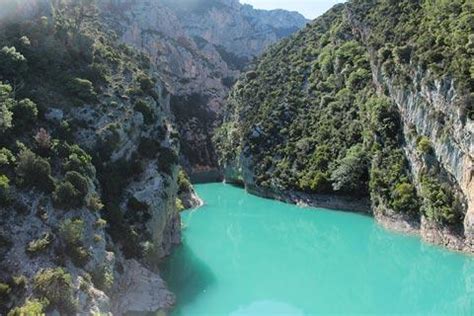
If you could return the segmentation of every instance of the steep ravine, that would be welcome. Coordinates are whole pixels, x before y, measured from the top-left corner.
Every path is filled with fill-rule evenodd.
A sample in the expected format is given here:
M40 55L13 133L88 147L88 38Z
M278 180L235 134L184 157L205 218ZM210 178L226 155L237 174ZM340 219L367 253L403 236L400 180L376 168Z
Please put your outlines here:
M220 1L203 11L182 13L174 3L136 0L110 1L88 1L10 0L1 4L0 27L0 265L0 314L36 314L113 313L169 311L176 300L159 275L157 265L181 240L180 210L201 204L183 168L205 180L220 178L211 136L221 114L223 101L231 85L245 65L267 46L304 25L306 21L300 14L281 11L267 12L240 5L238 1ZM232 53L234 39L207 37L205 33L219 26L233 30L228 32L240 37L239 50ZM185 23L199 18L202 14L210 14L210 22L202 32ZM227 25L220 20L235 19Z
M468 21L474 17L474 6L468 1L456 1L451 4L403 1L396 3L358 0L338 5L288 40L271 47L257 63L255 69L242 76L230 93L224 123L217 134L217 146L226 181L243 183L251 193L293 202L350 210L353 202L370 198L370 210L383 226L400 231L421 234L423 239L458 251L474 252L473 233L473 185L474 127L472 119L472 63L474 50L469 35L474 31ZM428 30L434 22L445 26L438 36L446 36L445 29L458 34L457 40L433 41ZM438 62L443 54L446 62Z
M219 170L214 145L211 140L215 128L221 120L224 101L230 88L244 68L269 45L298 30L306 24L307 20L299 13L280 10L267 11L254 9L250 6L240 4L238 0L208 0L190 1L186 0L168 1L121 0L117 1L101 0L102 13L111 28L116 30L121 40L147 53L157 68L156 75L161 78L172 95L171 100L171 108L177 122L181 145L181 163L194 181L214 181L222 178Z

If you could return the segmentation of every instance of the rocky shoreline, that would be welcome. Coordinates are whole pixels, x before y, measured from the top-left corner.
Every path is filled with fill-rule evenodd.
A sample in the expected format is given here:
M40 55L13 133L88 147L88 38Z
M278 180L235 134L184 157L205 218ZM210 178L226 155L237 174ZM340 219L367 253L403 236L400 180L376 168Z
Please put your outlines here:
M254 195L293 204L304 207L317 207L331 209L350 211L354 211L367 214L371 214L370 207L370 203L369 199L364 197L356 198L348 196L340 195L310 194L292 191L282 192L277 192L253 186L247 186L245 188L250 193Z
M428 220L423 216L420 222L395 214L376 213L374 217L378 224L388 230L403 234L418 235L424 242L438 246L440 246L450 250L467 254L474 254L474 242L465 237L460 229L445 227L439 225Z
M400 214L394 214L373 208L368 198L361 198L359 199L347 196L341 196L314 194L308 194L290 191L284 192L278 192L261 188L251 185L245 185L238 181L227 181L228 183L245 187L246 191L254 195L265 198L272 199L305 207L314 207L332 209L362 213L373 216L376 222L385 229L401 234L418 235L424 242L445 248L450 250L467 254L474 254L474 242L463 236L463 231L441 226L429 221L423 216L421 222Z

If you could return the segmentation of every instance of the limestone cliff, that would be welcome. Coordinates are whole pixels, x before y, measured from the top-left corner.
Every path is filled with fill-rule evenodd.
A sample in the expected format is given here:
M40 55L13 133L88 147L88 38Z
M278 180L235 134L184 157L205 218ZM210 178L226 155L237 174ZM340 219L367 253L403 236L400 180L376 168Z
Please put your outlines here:
M223 102L232 84L238 76L241 70L254 57L260 54L266 47L302 27L307 22L301 15L280 10L270 11L256 10L247 5L241 5L238 0L159 1L124 0L115 1L103 0L101 5L102 11L110 25L116 30L123 41L146 52L157 67L157 75L166 83L166 87L172 95L171 106L177 122L181 138L182 163L194 180L218 179L217 161L213 144L211 140L214 129L221 116Z
M178 187L178 157L179 143L170 108L170 96L163 82L149 74L156 72L148 57L117 41L115 35L99 23L97 9L94 5L72 1L32 1L26 12L22 2L9 2L13 12L0 22L0 59L0 183L0 314L26 315L43 313L80 314L110 313L120 315L129 311L148 312L169 310L174 303L174 296L157 273L156 265L160 258L170 253L172 246L180 242L180 217L176 206Z
M327 194L358 199L370 198L374 215L385 226L409 232L419 232L425 240L466 252L474 251L472 236L473 228L473 165L474 147L472 105L473 54L472 21L474 14L472 2L460 0L447 3L440 1L390 1L354 0L337 6L289 39L271 47L259 60L254 68L239 79L230 94L224 122L217 134L217 148L228 181L242 181L252 191L277 196L313 195L316 202Z

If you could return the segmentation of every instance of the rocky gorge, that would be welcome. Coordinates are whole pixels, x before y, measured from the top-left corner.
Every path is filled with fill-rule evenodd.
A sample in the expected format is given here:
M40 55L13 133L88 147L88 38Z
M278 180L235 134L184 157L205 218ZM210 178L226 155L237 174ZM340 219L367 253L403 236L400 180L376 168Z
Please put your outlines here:
M267 11L240 4L238 0L161 1L153 2L124 0L122 1L102 1L103 12L108 23L119 35L122 41L146 52L157 67L157 74L163 81L171 94L171 105L181 137L181 163L195 181L221 179L212 138L213 132L221 120L224 101L232 85L246 66L269 46L280 39L293 33L309 22L299 13L280 10Z
M350 209L352 204L343 202L349 197L361 202L370 196L370 211L383 226L399 231L420 234L424 240L460 251L473 253L472 226L473 163L472 80L472 29L473 5L467 1L457 1L450 4L402 1L395 3L380 1L352 1L347 4L336 6L290 39L274 46L264 54L255 67L239 80L231 91L224 122L217 134L217 147L227 182L241 183L253 193L296 203L307 200L310 205L337 205L336 209ZM455 40L440 42L439 37L446 36L441 30L437 33L438 41L432 40L430 31L422 32L434 23L434 15L447 30L461 30ZM329 194L335 201L329 204L325 198ZM381 19L381 11L388 15L384 23ZM422 23L417 30L414 23Z
M468 1L416 1L354 0L338 5L311 23L297 12L257 10L236 0L80 0L7 0L0 15L0 314L124 314L128 312L170 312L176 300L159 274L158 263L181 242L181 211L204 204L194 192L192 183L222 180L244 186L250 193L295 204L369 213L384 227L407 233L421 234L423 240L468 253L474 253L473 159L474 151L473 103L474 5Z
M219 121L225 96L242 69L267 46L303 26L307 22L301 15L284 11L266 12L243 6L237 1L202 1L200 9L182 13L179 2L117 1L84 1L12 0L2 4L0 24L0 202L1 206L0 237L1 270L0 277L0 313L12 315L46 313L112 313L169 311L176 299L158 274L157 263L180 242L181 223L179 211L202 204L194 192L184 168L192 175L205 171L215 179L219 174L210 135ZM240 38L239 51L234 50L235 39L207 35L219 25ZM209 14L207 29L198 30L186 23L198 19Z

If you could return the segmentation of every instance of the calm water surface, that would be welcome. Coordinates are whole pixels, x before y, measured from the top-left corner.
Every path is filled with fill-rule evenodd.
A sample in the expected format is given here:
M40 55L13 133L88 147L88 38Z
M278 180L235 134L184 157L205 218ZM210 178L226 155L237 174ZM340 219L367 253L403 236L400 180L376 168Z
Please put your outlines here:
M196 185L198 193L205 202L205 207L183 213L183 243L162 266L162 273L170 288L177 296L177 307L172 315L292 315L369 314L474 315L474 258L446 251L423 243L416 237L410 237L387 232L376 224L372 218L358 214L320 209L307 209L249 195L242 189L222 184Z

